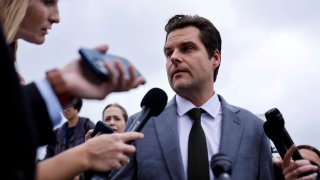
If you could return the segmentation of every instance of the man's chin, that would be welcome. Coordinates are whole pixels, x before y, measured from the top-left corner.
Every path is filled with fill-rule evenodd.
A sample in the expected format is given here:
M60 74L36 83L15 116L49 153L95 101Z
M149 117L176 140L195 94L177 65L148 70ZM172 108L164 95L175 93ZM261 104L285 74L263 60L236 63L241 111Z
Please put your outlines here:
M188 89L188 87L189 87L187 83L180 81L181 82L176 82L172 85L171 86L174 91L177 92L183 91Z

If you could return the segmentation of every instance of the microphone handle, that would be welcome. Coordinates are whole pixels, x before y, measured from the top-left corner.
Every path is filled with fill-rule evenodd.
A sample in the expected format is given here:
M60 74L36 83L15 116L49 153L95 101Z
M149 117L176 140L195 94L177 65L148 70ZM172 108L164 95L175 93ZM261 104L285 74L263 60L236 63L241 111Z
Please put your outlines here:
M216 179L219 180L230 180L230 175L227 173L224 173L220 174L220 176Z
M283 128L283 132L285 133L282 133L282 140L287 149L289 149L293 144L293 142L285 128ZM292 156L292 159L295 160L300 160L304 159L299 152L298 149L296 149ZM298 177L298 178L309 175L315 172L313 171L309 171L304 173L299 176Z
M288 149L294 144L288 133L284 127L283 130L283 141L287 149ZM303 158L299 152L300 151L296 150L295 151L292 156L293 160L299 160L303 159Z
M279 140L277 138L273 138L272 141L274 144L278 152L282 159L283 159L285 154L287 150L286 146Z

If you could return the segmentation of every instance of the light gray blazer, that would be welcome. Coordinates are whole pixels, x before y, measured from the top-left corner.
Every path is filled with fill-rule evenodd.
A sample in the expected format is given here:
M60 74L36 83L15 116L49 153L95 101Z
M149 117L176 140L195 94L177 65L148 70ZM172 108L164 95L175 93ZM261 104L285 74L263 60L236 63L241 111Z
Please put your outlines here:
M119 179L158 180L186 180L187 178L184 171L179 144L177 121L177 105L174 97L167 105L165 109L159 116L151 118L146 124L142 130L144 135L144 139L135 142L136 152L131 158L129 163L117 172L111 172L112 179ZM264 133L263 126L263 121L256 116L245 109L233 106L229 104L220 96L219 97L222 107L222 128L219 152L226 154L232 160L232 179L237 180L270 180L274 179L270 141ZM137 117L137 113L129 118L128 125Z

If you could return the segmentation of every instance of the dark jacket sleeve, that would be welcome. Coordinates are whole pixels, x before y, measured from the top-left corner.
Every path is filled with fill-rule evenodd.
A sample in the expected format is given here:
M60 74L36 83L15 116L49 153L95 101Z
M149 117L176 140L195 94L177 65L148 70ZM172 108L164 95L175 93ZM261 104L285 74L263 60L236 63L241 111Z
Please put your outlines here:
M26 104L25 96L24 97L17 73L14 66L14 59L3 35L1 27L0 28L0 70L1 74L0 78L1 86L1 103L4 105L0 109L2 130L0 131L0 135L2 138L1 143L3 148L0 156L1 162L4 165L1 169L1 179L34 179L36 148L36 135L34 132L35 127L32 118L32 112L31 114L29 108Z
M55 154L56 140L53 142L48 144L46 148L46 154L44 158L45 159L47 159L53 157ZM55 129L54 131L55 137L56 139L58 129Z
M38 139L38 144L36 145L40 146L53 143L55 142L55 136L54 136L52 123L48 112L46 104L39 91L34 83L29 84L23 87L23 92L25 96L27 99L27 105L28 107L32 107L31 110L36 128L36 131Z

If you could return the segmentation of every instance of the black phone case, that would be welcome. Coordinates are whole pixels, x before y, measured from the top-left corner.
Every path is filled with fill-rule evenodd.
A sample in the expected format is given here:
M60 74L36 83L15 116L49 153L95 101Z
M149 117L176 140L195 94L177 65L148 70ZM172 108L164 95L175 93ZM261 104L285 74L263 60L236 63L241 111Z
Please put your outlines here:
M103 80L107 80L109 77L108 78L109 73L107 69L103 66L105 61L109 62L112 67L114 67L114 63L117 59L118 60L122 63L121 64L125 70L125 78L128 79L130 78L130 74L128 70L130 63L127 59L117 56L109 54L106 54L99 51L93 49L81 48L80 47L79 54L80 54L82 59L92 72L99 78ZM135 67L135 76L137 77L141 76L141 74ZM119 73L116 70L115 73Z
M113 133L113 129L109 126L103 122L102 121L98 121L96 124L96 125L92 134L91 137L94 137L97 133L101 132L99 133L105 134L109 134Z

